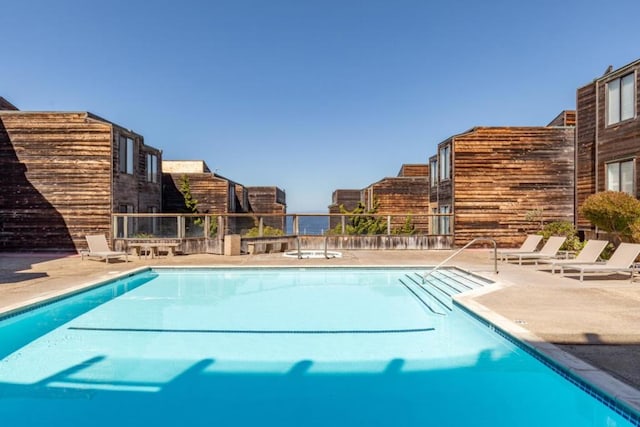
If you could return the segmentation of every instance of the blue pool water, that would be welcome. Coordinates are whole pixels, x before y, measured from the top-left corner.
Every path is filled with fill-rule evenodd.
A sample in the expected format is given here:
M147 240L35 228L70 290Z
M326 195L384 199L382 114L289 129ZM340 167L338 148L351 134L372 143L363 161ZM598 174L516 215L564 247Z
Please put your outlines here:
M397 269L266 269L162 270L146 272L0 321L0 419L4 425L184 426L225 425L331 426L632 426L637 418L614 411L457 307L445 316L431 312L397 280L409 271Z

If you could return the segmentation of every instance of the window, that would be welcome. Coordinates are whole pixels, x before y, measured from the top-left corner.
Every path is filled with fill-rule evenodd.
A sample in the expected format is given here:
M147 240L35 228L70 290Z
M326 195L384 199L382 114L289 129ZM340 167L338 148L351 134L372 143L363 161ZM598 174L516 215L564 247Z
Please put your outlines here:
M438 214L438 209L436 208L432 208L432 212L433 216L431 217L432 233L435 234L439 234L439 222L437 214Z
M614 124L635 117L635 74L631 73L619 78L611 81L607 83L607 125Z
M450 179L451 175L451 160L450 155L451 149L450 145L446 145L441 147L439 152L440 162L440 175L439 173L440 180L445 180Z
M429 170L430 176L430 185L433 186L437 185L438 181L438 164L437 159L432 159L430 162L430 166Z
M158 157L153 154L147 154L146 161L147 182L158 183Z
M634 160L625 160L627 161L614 162L606 164L606 189L612 191L620 191L634 195Z
M439 217L439 234L449 234L451 233L450 226L450 216L448 215L444 215ZM451 213L450 206L441 206L440 209L440 214L449 214Z
M129 174L133 174L134 167L133 162L134 142L131 138L120 136L119 141L119 148L118 152L119 156L119 172Z

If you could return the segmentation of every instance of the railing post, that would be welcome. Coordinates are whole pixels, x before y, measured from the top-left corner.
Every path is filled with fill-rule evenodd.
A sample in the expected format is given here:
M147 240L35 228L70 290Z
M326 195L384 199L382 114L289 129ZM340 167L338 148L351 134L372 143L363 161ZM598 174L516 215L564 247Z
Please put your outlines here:
M387 235L391 235L391 216L389 215L387 215Z
M341 227L342 233L340 234L346 234L346 219L345 215L342 215L341 218Z
M295 235L299 235L299 217L296 215L294 215L293 218L293 232Z
M177 237L181 239L185 237L186 233L185 226L185 221L184 216L180 215L176 217L177 223Z
M118 216L114 216L113 226L112 233L113 238L117 238L118 236Z
M264 232L264 220L262 216L260 218L259 216L258 232L258 236L261 237L263 236Z

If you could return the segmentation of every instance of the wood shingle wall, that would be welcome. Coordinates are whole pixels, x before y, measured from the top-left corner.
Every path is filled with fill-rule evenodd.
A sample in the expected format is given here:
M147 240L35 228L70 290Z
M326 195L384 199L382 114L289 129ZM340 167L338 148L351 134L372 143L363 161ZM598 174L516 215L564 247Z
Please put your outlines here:
M142 137L87 112L40 112L0 111L0 180L3 184L0 189L0 249L18 251L41 250L74 250L87 249L85 235L99 233L112 238L112 216L122 204L130 204L136 213L150 206L161 207L160 182L148 183L146 175L146 152L160 156L160 151L143 145ZM118 135L124 134L135 140L134 161L144 163L144 170L134 166L134 174L122 178L117 168Z
M286 194L282 189L272 186L253 186L247 187L250 208L252 213L261 214L286 214ZM275 216L270 218L265 216L264 221L264 225L283 230L285 229L286 222L284 216Z
M400 177L429 177L429 164L403 164L397 176Z
M579 208L588 196L595 193L595 165L596 111L596 84L592 83L577 90L577 104L576 149L576 207L575 205L576 223L578 229L590 229L592 224L579 214Z
M85 113L16 113L0 112L0 180L3 184L0 190L0 216L1 248L5 250L41 250L45 249L72 250L83 245L84 235L89 230L110 233L111 195L111 129L109 125L92 119Z
M427 214L429 209L429 198L428 177L423 176L419 177L388 177L368 186L363 192L363 201L368 210L372 210L377 204L376 215L391 215L391 230L401 228L409 218L416 231L427 232L429 227Z
M229 188L234 184L225 179L215 177L212 173L163 173L163 184L164 188L163 201L163 211L174 213L189 213L184 202L184 197L180 191L182 181L187 178L193 199L197 200L197 209L199 213L212 214L223 214L230 213L229 206Z
M453 180L452 184L455 231L455 242L457 246L463 245L477 237L493 237L501 246L515 246L521 243L525 234L539 229L539 224L525 219L528 212L541 209L545 223L560 220L573 221L574 155L574 127L480 127L453 138Z

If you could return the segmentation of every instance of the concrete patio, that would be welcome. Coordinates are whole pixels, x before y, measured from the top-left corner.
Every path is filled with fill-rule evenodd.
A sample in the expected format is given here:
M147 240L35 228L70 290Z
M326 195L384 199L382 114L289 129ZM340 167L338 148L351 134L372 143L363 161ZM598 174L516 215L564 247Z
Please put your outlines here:
M488 250L466 250L446 265L457 266L494 280L496 284L458 298L459 302L556 360L640 411L640 279L631 284L628 274L608 275L588 275L581 284L575 274L564 278L550 272L544 265L519 266L502 262L498 263L499 273L495 274ZM348 251L341 258L325 259L308 259L286 258L281 253L237 256L191 255L147 259L130 256L128 262L87 260L81 261L79 255L22 253L0 254L0 313L83 286L114 277L123 272L146 266L242 266L413 266L417 268L436 265L450 255L453 251Z

